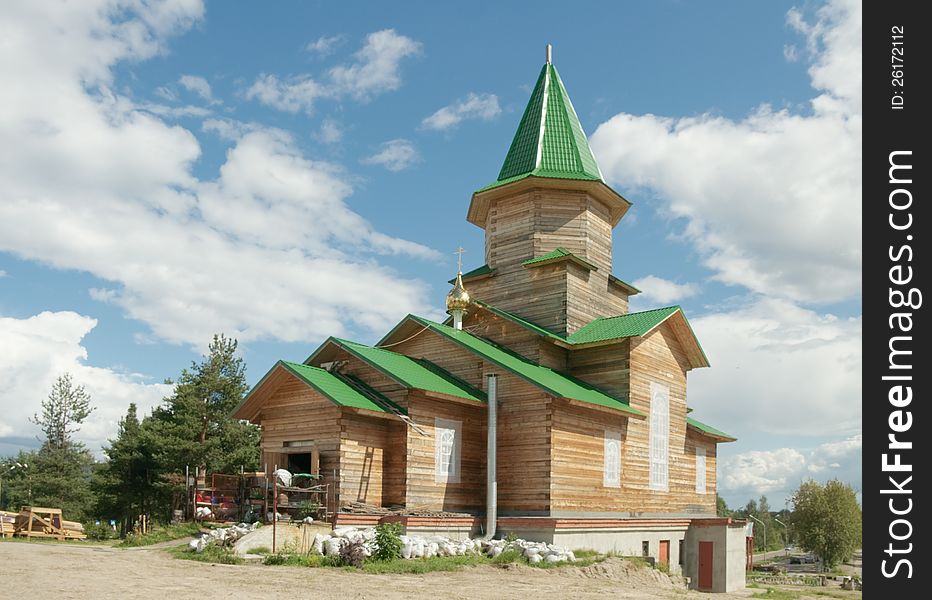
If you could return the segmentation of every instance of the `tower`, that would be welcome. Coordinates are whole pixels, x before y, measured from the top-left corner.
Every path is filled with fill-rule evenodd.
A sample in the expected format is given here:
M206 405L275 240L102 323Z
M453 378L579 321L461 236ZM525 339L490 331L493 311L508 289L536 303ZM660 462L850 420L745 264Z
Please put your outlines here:
M545 61L496 181L473 193L467 220L485 230L485 265L464 275L473 297L519 315L561 334L570 334L599 316L625 315L629 296L639 291L612 275L612 231L631 204L605 183L565 87L552 61L549 44Z

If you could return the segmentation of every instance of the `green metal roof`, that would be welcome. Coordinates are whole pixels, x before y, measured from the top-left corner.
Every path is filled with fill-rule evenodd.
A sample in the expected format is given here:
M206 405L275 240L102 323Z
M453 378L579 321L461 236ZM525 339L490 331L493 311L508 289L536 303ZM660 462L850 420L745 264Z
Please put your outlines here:
M339 406L367 409L379 412L388 412L385 408L372 400L346 381L324 369L307 365L280 360L276 365L280 365ZM366 392L403 412L405 411L374 390L367 388Z
M490 189L530 176L566 179L577 179L602 181L602 175L568 94L556 69L552 64L548 63L543 66L500 172L496 181L479 191Z
M489 361L509 371L544 390L555 397L567 398L614 409L638 416L646 416L642 412L630 407L627 401L610 396L591 385L568 375L562 374L532 362L506 349L475 336L463 330L459 330L413 315L408 316L414 320Z
M679 306L663 308L627 314L614 317L596 319L567 337L568 342L574 344L581 344L635 336L643 336L671 315L680 310Z
M561 247L557 247L555 250L522 262L523 266L531 266L552 261L563 259L573 260L584 265L591 270L598 270L598 267L587 260L572 253Z
M643 291L629 283L613 275L609 274L609 280L628 288L636 293L640 293Z
M441 393L479 402L485 401L485 394L447 372L431 362L424 359L414 359L399 353L337 338L330 338L331 341L405 387Z
M494 272L494 270L487 263L477 268L462 274L462 279L464 280L490 274ZM455 283L455 277L447 282L453 284Z
M714 428L689 417L686 418L687 424L713 436L724 438L734 442L737 438Z
M481 307L498 316L521 326L537 334L555 341L565 342L564 338L554 333L549 330L507 311L495 307L476 299L474 302Z

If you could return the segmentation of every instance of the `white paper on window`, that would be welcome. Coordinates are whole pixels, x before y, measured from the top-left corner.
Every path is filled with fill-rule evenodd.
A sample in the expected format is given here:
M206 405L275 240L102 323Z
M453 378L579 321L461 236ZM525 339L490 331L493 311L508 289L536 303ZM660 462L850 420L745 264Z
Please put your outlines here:
M650 386L651 395L650 418L650 489L668 491L669 417L669 387L652 382Z
M614 431L605 431L604 442L604 460L603 487L620 487L621 463L621 436L620 432Z
M461 432L461 422L457 421L435 418L435 482L458 482L460 478Z
M696 448L696 475L696 492L702 494L706 494L706 450L703 448Z

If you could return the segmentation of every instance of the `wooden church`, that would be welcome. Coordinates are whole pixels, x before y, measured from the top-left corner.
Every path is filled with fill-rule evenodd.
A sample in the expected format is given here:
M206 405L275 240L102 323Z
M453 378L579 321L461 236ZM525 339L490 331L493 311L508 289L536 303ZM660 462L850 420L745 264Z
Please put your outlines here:
M278 361L249 394L235 416L261 425L263 460L269 473L276 467L317 474L331 486L335 523L377 523L381 515L359 515L358 506L403 507L395 517L411 531L437 531L448 535L515 534L529 539L650 557L690 576L694 587L718 592L744 585L744 525L716 517L716 446L735 438L691 417L687 399L687 373L710 364L681 307L673 306L629 313L627 300L639 290L612 274L612 232L631 204L605 182L548 48L548 54L496 181L473 193L466 219L485 231L485 264L456 276L446 302L451 318L443 324L410 314L372 346L331 336L302 363ZM340 512L352 503L355 512Z

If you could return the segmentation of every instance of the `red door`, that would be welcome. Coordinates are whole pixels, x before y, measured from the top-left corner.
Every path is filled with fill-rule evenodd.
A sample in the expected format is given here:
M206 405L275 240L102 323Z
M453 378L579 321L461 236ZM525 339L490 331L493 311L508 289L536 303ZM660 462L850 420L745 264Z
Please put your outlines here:
M698 573L698 589L711 592L713 584L713 542L699 542Z
M661 565L669 566L669 548L670 540L661 540L659 543L659 561Z

